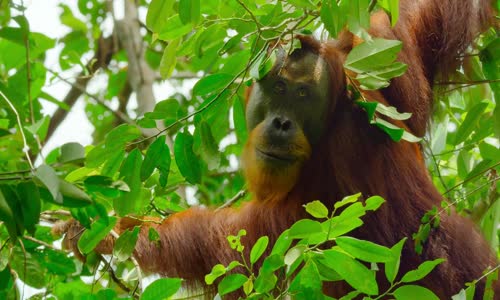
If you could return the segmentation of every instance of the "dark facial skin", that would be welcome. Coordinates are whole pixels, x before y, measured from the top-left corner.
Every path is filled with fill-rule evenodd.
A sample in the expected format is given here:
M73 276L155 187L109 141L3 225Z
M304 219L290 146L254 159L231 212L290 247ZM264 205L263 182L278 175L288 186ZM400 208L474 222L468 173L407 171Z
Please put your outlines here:
M292 55L286 58L283 51L278 56L276 64L268 74L254 85L247 104L246 114L247 126L250 131L256 131L256 138L259 142L255 145L256 157L268 164L276 166L292 164L298 160L305 159L301 155L303 148L309 149L317 143L324 130L330 100L329 93L329 84L328 64L319 56L311 52L297 49Z

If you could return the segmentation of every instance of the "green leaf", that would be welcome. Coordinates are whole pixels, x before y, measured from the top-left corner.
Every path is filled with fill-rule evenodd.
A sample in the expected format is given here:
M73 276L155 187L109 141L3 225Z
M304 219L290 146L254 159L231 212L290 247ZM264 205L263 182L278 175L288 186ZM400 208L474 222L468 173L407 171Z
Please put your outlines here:
M225 295L242 287L243 285L248 279L249 278L242 274L231 274L222 279L218 286L218 291L221 296Z
M50 117L46 116L43 117L43 118L39 120L35 123L33 125L25 126L26 130L28 131L39 138L40 140L44 140L46 136L48 129L50 121Z
M210 285L219 277L225 274L226 274L226 269L223 264L218 264L214 266L209 274L205 275L205 283L209 285Z
M424 299L429 300L439 300L439 299L433 292L426 288L420 286L412 285L406 285L398 288L392 293L394 295L397 300L420 300Z
M58 299L85 299L85 296L91 293L92 287L83 282L80 277L76 277L75 280L68 282L60 282L56 283L54 288L53 293Z
M336 0L324 0L322 2L320 14L321 20L332 38L336 38L341 31L344 27L347 21L347 14L343 10L345 6L339 6Z
M355 289L369 295L378 295L378 286L375 277L375 273L362 264L346 254L335 249L331 250L327 250L323 252L324 258L323 263L334 270L350 285Z
M419 265L417 269L415 270L410 271L405 274L401 280L401 282L407 282L405 283L417 281L423 278L429 274L435 267L445 261L444 259L437 259L430 261L426 261Z
M351 1L341 2L341 5L347 5L349 10L347 14L348 22L348 26L350 31L359 36L362 36L362 28L368 28L370 24L370 15L368 9L370 0L349 0Z
M37 257L29 252L25 255L19 249L12 254L10 263L10 267L17 272L18 278L22 280L26 284L37 289L41 289L47 286L50 277L45 268L42 267Z
M14 281L12 277L11 270L10 268L4 268L0 269L0 295L5 291L11 289L14 283Z
M284 258L284 263L289 267L296 263L299 258L301 258L304 252L304 251L308 248L304 245L299 244L299 245L292 247L294 248L289 249Z
M374 121L373 121L375 125L385 132L393 141L398 142L403 138L403 135L405 130L390 123L382 119L378 118Z
M488 101L482 101L472 107L468 112L465 119L457 130L454 142L454 146L464 141L468 138L475 128L481 118L483 113L488 105Z
M398 112L396 108L392 106L386 106L379 102L376 108L376 111L383 115L387 116L395 120L406 120L410 118L412 114L410 113L402 113Z
M40 262L50 273L58 275L68 275L72 274L76 271L76 267L73 258L68 256L65 252L59 251L55 251L48 249L44 249L44 255L45 260L40 260Z
M0 190L0 220L4 222L4 224L7 228L10 237L14 242L17 238L17 227L14 218L13 213L9 205L2 192L2 190Z
M495 292L496 282L498 279L498 269L492 272L491 272L487 275L486 282L484 290L483 300L494 300L495 296Z
M272 290L276 285L278 279L277 276L272 273L265 273L261 272L257 278L255 280L254 287L256 292L259 293L266 293Z
M148 232L148 239L149 241L155 243L153 244L159 245L160 241L160 236L158 232L155 228L151 227L149 227Z
M180 43L181 39L177 38L178 39L171 40L168 44L163 53L162 57L160 61L160 76L164 79L166 79L170 77L175 69L176 64L177 60L177 55L176 55L178 47Z
M500 158L500 149L496 146L490 145L492 144L485 142L487 141L483 141L479 146L480 153L483 158L483 159L487 159L493 161L498 161Z
M243 291L245 294L246 295L250 295L253 290L254 285L253 284L253 280L254 279L250 278L244 283L243 287Z
M268 58L267 53L267 51L261 51L260 55L258 57L252 65L249 72L250 76L255 79L258 80L262 79L272 68L275 65L277 57L276 56L276 51L272 51Z
M336 238L335 240L338 246L354 257L361 260L369 262L389 262L392 258L392 254L389 248L367 241L345 236L341 236Z
M385 263L385 274L388 281L392 284L394 281L399 271L401 254L404 245L407 239L408 238L404 238L401 240L395 245L390 249L391 253L391 260Z
M373 211L378 209L385 201L382 197L378 196L373 196L369 198L368 198L365 203L365 209L367 210L371 210Z
M253 264L260 258L266 249L268 245L270 239L266 236L261 236L257 241L252 248L250 254L250 263Z
M323 298L321 277L319 273L318 268L314 260L307 260L304 265L292 281L289 288L290 294L294 295L298 299L321 299Z
M218 145L214 138L212 134L211 128L207 121L201 120L196 129L195 136L199 131L201 136L201 142L200 151L201 156L207 164L208 170L213 170L219 167L221 158Z
M366 111L368 118L369 121L371 122L374 118L377 107L379 103L378 102L366 101L356 101L357 106L358 105Z
M323 224L324 229L323 230L325 233L330 227L329 238L330 240L338 236L343 235L363 225L363 223L359 217L348 217L350 218L342 217L333 217L335 218L325 221Z
M341 201L339 201L334 204L334 208L337 209L351 203L358 201L358 200L361 195L361 193L357 193L349 196L344 197Z
M307 219L302 219L293 224L290 228L288 233L289 237L289 238L296 239L300 239L307 238L312 234L324 232L320 222L316 221Z
M305 205L305 208L307 212L315 218L327 218L329 213L327 208L321 201L317 200L314 201L309 203Z
M59 189L60 185L60 181L56 173L53 168L47 165L41 165L41 166L37 168L34 175L49 191L55 201L58 201ZM59 202L60 205L63 202Z
M81 160L85 158L85 148L81 145L79 143L73 142L71 143L67 143L62 146L61 147L61 154L59 158L59 162L64 163L80 160Z
M18 184L16 189L23 218L23 223L28 232L33 235L35 232L35 226L38 222L40 217L41 208L41 204L39 191L36 185L31 181L27 182L22 182Z
M372 70L390 65L396 58L402 47L401 41L395 40L388 40L379 38L375 38L370 42L365 42L355 47L348 55L345 63L345 67L355 72L360 73Z
M398 20L399 16L399 0L379 0L377 3L386 11L388 12L391 17L391 25L394 27Z
M190 23L197 24L199 21L201 16L200 9L200 0L180 0L179 3L179 14L181 21L185 24Z
M83 254L87 254L91 252L108 234L112 230L115 225L117 221L117 217L112 217L110 216L107 220L103 218L97 220L92 224L90 229L84 231L82 235L78 241L78 248Z
M105 138L105 142L106 146L113 147L122 147L127 143L132 141L140 137L141 133L138 127L132 125L126 124L121 124L110 131Z
M153 282L145 289L140 298L142 300L152 300L165 299L169 298L175 294L181 287L182 280L178 278L160 278Z
M176 121L180 117L179 113L181 109L179 102L175 99L168 99L160 101L156 104L153 111L145 113L145 118L156 120L164 120L165 124L169 125Z
M185 35L192 31L193 27L191 23L183 24L178 14L168 18L166 22L162 31L158 35L158 39L165 41L170 41L175 39L180 38Z
M92 201L88 195L83 191L75 185L63 180L60 180L60 193L57 198L56 202L68 207L81 207L86 206L92 203Z
M195 95L202 96L219 92L226 87L233 81L234 77L233 75L221 73L216 73L218 74L213 74L206 76L198 81L193 88L193 94Z
M140 177L141 181L144 181L151 176L151 175L156 167L159 170L161 175L165 177L165 179L168 178L169 171L171 162L170 151L168 147L165 142L166 138L165 136L160 136L149 146L141 166Z
M113 255L120 261L124 261L130 258L132 255L139 236L140 228L141 227L135 226L132 231L128 230L128 229L120 235L120 236L115 242L113 249Z
M63 4L59 4L59 7L63 9L63 11L60 16L61 23L69 27L74 31L81 31L86 32L87 30L87 24L74 16L71 10L68 6Z
M245 106L244 99L241 97L236 97L236 98L233 104L233 117L235 130L237 138L239 143L242 144L246 142L248 138L248 133L246 124L245 113Z
M265 258L261 268L258 272L267 273L271 273L277 270L285 265L284 260L284 255L280 254L273 254Z
M366 72L368 73L363 73L357 76L356 79L359 83L360 85L359 87L364 90L378 90L389 86L390 85L389 81L381 78L377 76L374 76L372 72Z
M303 8L312 9L312 10L316 9L315 5L309 0L288 0L287 2L298 8Z
M193 150L193 138L190 133L186 131L187 132L179 132L176 137L174 144L174 149L175 159L180 172L186 179L189 183L194 184L201 182L201 170L200 163Z
M130 213L138 213L145 207L148 200L143 198L141 194L142 184L140 176L140 172L142 167L142 155L139 149L135 148L130 152L120 168L120 175L123 179L130 189L130 192L124 193L124 195L118 198L113 199L113 206L118 215L123 216Z
M148 11L146 17L146 26L154 33L163 32L166 26L168 17L173 13L173 7L175 0L152 0L148 7Z
M271 254L271 255L276 254L280 255L284 255L285 253L289 248L293 240L289 236L289 230L285 230L278 238L275 243L272 249Z

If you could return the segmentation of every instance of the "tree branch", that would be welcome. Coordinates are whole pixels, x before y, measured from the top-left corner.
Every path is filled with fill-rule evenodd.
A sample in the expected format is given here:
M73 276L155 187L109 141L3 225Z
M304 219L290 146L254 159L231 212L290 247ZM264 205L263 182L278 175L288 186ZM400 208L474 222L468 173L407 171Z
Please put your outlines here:
M97 48L94 56L87 65L86 67L90 74L94 74L99 69L108 65L111 58L114 53L115 49L112 37L104 38L100 37L97 42ZM71 108L85 91L88 84L92 78L92 76L87 76L85 69L77 77L70 90L65 97L63 101L67 106ZM46 143L52 136L57 128L68 115L69 111L60 107L59 107L52 116L44 143Z

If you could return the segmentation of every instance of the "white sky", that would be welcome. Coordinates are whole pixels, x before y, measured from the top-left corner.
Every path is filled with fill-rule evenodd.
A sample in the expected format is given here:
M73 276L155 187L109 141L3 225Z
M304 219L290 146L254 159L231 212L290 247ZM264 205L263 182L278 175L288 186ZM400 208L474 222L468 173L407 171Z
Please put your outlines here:
M64 122L58 127L53 136L48 142L45 147L43 153L47 154L53 149L69 142L77 142L83 145L89 145L92 141L91 135L93 127L85 116L84 107L84 102L80 99L71 110ZM59 17L61 10L58 6L59 1L49 0L34 0L23 3L27 6L26 15L30 24L31 30L35 32L40 32L51 38L56 39L61 37L69 31L67 27L61 24ZM44 91L52 95L57 99L62 99L70 89L69 85L56 79L53 83L44 87ZM60 71L58 63L58 54L62 47L57 47L47 52L46 67L52 70ZM43 109L42 113L50 115L57 109L56 105L42 100ZM78 1L62 1L71 7L75 7ZM73 76L78 73L74 73L66 76Z

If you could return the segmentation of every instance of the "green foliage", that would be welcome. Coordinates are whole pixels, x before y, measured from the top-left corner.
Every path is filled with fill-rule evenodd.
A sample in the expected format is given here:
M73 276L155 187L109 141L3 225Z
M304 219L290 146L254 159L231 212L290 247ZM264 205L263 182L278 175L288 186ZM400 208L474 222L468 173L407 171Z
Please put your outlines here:
M282 234L267 257L262 257L259 264L255 264L267 248L268 238L263 237L256 241L250 252L250 263L247 262L241 239L246 233L243 229L237 236L230 236L228 240L232 249L240 253L241 260L232 262L226 267L220 264L215 266L205 278L205 282L212 286L217 278L224 277L217 283L219 296L242 288L246 299L267 299L282 298L292 294L295 299L328 299L323 293L323 282L343 280L355 290L349 295L354 296L364 295L366 299L377 299L389 294L399 299L437 299L433 292L417 285L407 285L425 277L439 264L445 260L425 261L416 269L400 275L398 281L394 281L399 271L401 251L406 239L389 248L366 241L347 236L349 232L362 225L353 218L343 219L339 217L345 214L362 216L379 207L383 201L380 197L373 197L366 200L364 205L359 201L360 195L356 194L345 198L341 206L346 207L339 214L335 206L331 214L318 200L307 204L306 209L312 216L319 215L317 218L326 220L322 222L306 219L298 221ZM375 264L383 264L390 288L381 292L375 276L379 269ZM346 226L350 228L340 235L332 236L332 227ZM235 266L242 266L248 275L229 273ZM283 289L289 281L289 289ZM366 263L371 264L372 268L367 267ZM318 210L323 212L318 215Z
M315 1L305 0L282 1L180 0L126 1L127 5L136 5L144 28L137 28L136 52L124 49L111 4L99 0L78 0L72 5L58 2L58 17L65 30L50 36L38 32L25 15L28 3L0 1L0 210L0 299L14 299L23 293L14 280L45 290L32 297L52 297L60 299L170 298L182 285L179 279L160 279L143 289L141 275L131 257L138 235L138 229L123 232L117 239L113 253L102 266L93 250L112 230L117 220L115 215L163 217L183 210L196 200L201 205L220 206L246 187L236 161L248 136L244 108L244 85L267 74L276 60L276 51L267 51L276 39L285 42L284 51L291 52L300 46L293 33L315 33L335 38L344 27L365 41L350 53L345 64L351 92L368 115L368 120L396 141L404 140L414 142L418 139L393 124L408 118L408 114L365 98L364 91L387 87L392 79L404 73L407 67L396 59L402 42L369 37L367 31L370 13L381 8L390 14L392 26L398 21L398 0ZM479 37L463 68L438 85L441 99L435 102L435 117L428 134L422 138L427 163L435 184L449 202L427 213L412 241L403 240L389 248L349 237L351 231L363 225L363 216L378 208L383 202L380 197L372 197L361 203L359 194L347 197L328 207L317 201L307 204L304 209L315 219L299 221L281 235L273 246L267 237L261 237L251 249L245 249L239 240L245 232L229 238L230 244L243 258L226 266L216 265L206 279L206 284L217 284L220 296L238 289L248 298L294 295L298 299L322 298L321 281L344 280L357 290L345 297L386 295L398 299L432 299L433 294L412 281L428 274L440 261L426 262L408 274L400 274L399 267L403 243L411 244L420 252L433 228L439 227L441 216L453 208L460 213L469 214L479 226L494 249L499 247L498 233L500 214L498 177L500 124L499 39L495 29L490 29ZM92 146L72 142L51 146L56 128L69 129L76 138L81 124L62 123L56 115L76 109L75 102L84 107L84 114L94 128ZM62 250L50 230L53 224L72 217L85 227L77 246L88 256L85 264L77 263ZM374 280L375 272L383 272L391 288L383 292ZM456 296L472 300L474 281ZM161 240L158 232L151 228L146 237L155 244ZM162 98L148 100L145 91L153 88ZM62 83L72 87L68 94L52 88ZM496 272L492 270L486 276L490 283ZM80 277L94 278L91 284Z

